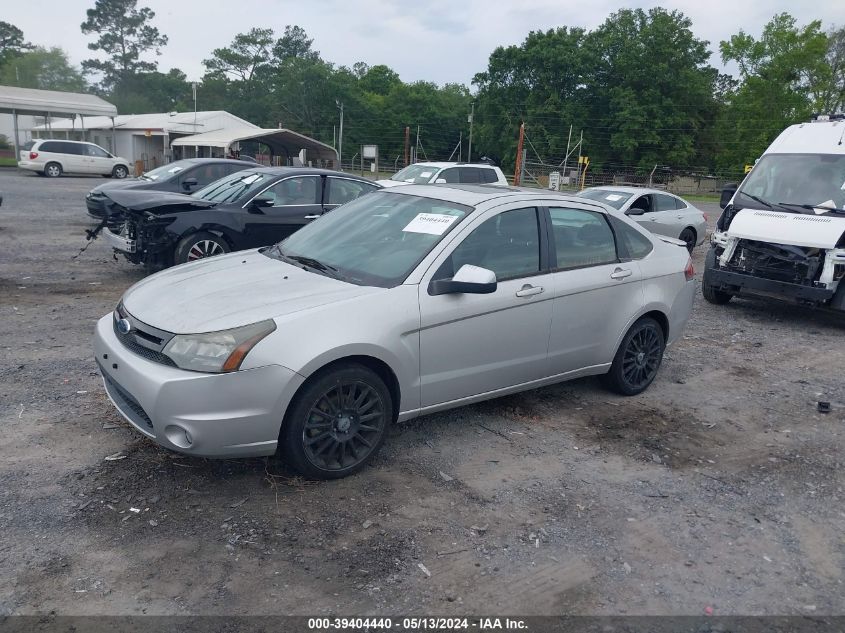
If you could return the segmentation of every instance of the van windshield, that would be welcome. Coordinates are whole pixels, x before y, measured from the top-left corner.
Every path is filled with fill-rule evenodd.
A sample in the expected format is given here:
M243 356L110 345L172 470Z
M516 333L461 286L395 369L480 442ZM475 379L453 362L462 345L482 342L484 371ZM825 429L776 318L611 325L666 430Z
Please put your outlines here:
M835 207L841 210L845 205L845 155L813 154L769 154L763 156L754 167L735 197L735 205L742 208L768 208L765 203L769 203L776 208L780 205L808 205L812 207Z

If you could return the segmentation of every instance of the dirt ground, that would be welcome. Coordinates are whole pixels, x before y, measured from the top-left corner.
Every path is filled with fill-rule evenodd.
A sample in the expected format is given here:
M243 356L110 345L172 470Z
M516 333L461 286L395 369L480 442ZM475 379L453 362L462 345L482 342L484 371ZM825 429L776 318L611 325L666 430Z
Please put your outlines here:
M101 240L74 260L90 225L82 198L99 178L48 179L0 170L0 359L0 615L45 613L76 614L697 614L820 614L845 614L845 479L842 474L845 421L845 319L775 303L741 299L719 308L698 299L684 338L669 350L657 381L645 394L628 399L604 392L595 379L584 379L419 419L394 428L378 460L361 474L334 483L306 483L272 460L210 461L166 453L124 424L107 400L90 350L94 322L114 308L122 293L144 273L126 262L114 260ZM816 412L818 400L832 401L830 414ZM697 248L694 260L700 270L706 247Z

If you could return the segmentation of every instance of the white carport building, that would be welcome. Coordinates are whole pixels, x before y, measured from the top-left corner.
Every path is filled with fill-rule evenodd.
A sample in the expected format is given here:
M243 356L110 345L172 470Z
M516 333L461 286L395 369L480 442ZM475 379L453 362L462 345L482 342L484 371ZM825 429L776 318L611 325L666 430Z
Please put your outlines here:
M11 126L3 125L0 131L5 134L7 129L15 147L15 158L19 156L20 146L27 141L30 130L34 129L37 117L46 122L42 127L50 131L53 117L62 116L70 116L76 128L84 127L86 120L97 120L106 121L110 125L117 112L116 106L99 97L89 94L35 89L10 86L0 86L0 113L11 115Z
M97 144L109 151L128 160L144 171L172 161L171 144L174 139L215 131L231 129L261 131L259 127L226 111L154 113L108 117L84 118L84 128L79 120L71 118L56 121L33 129L33 136L40 138L65 138L73 140L86 140ZM212 154L200 154L207 157Z
M259 151L251 151L261 163L271 165L306 165L316 167L337 168L337 151L331 146L288 129L263 129L252 126L248 128L232 128L182 137L172 142L174 158L190 158L198 156L228 156L240 152L246 144Z

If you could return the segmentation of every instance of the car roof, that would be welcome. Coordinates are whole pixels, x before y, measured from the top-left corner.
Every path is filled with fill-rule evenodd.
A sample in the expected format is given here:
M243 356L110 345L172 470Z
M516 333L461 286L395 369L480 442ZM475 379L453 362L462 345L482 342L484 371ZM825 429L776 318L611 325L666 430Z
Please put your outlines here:
M35 143L53 141L58 141L70 143L80 144L84 144L97 145L90 141L80 141L69 139L54 138L44 139L38 138L40 139L33 139L34 144Z
M422 161L413 164L417 166L424 166L442 168L456 166L467 166L487 168L493 168L496 166L485 163L452 162L439 161Z
M618 192L636 194L636 193L643 194L651 194L655 193L664 194L677 197L676 194L663 190L652 188L632 186L599 185L597 186L591 187L585 190L597 190Z
M403 195L413 195L441 200L475 207L485 202L496 200L507 202L509 198L515 201L526 200L547 200L551 198L558 198L562 201L568 200L580 203L588 203L597 202L584 198L580 198L574 195L542 189L482 184L410 184L399 187L387 188L381 191ZM599 204L601 209L605 210L604 206Z
M354 174L342 172L334 170L306 167L270 167L248 163L245 163L247 166L245 170L273 175L318 175L335 176L362 181L368 182L380 187L376 182ZM232 161L242 163L245 161Z
M248 162L236 159L220 158L187 158L164 164L167 165L172 165L177 163L190 164L237 164L244 165L246 170L251 166L255 167L255 163Z

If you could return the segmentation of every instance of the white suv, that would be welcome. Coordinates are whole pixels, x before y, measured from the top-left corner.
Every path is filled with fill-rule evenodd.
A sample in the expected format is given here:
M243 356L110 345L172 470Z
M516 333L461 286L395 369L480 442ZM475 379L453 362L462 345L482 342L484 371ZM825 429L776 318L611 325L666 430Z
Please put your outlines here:
M408 166L393 175L390 179L376 181L385 187L407 184L489 184L501 186L509 186L507 180L500 168L484 163L434 162L420 162Z
M92 143L67 140L35 140L30 150L22 150L18 164L19 168L33 171L49 177L58 177L65 173L96 174L118 178L125 178L129 173L129 164L126 159L114 156L101 147Z

